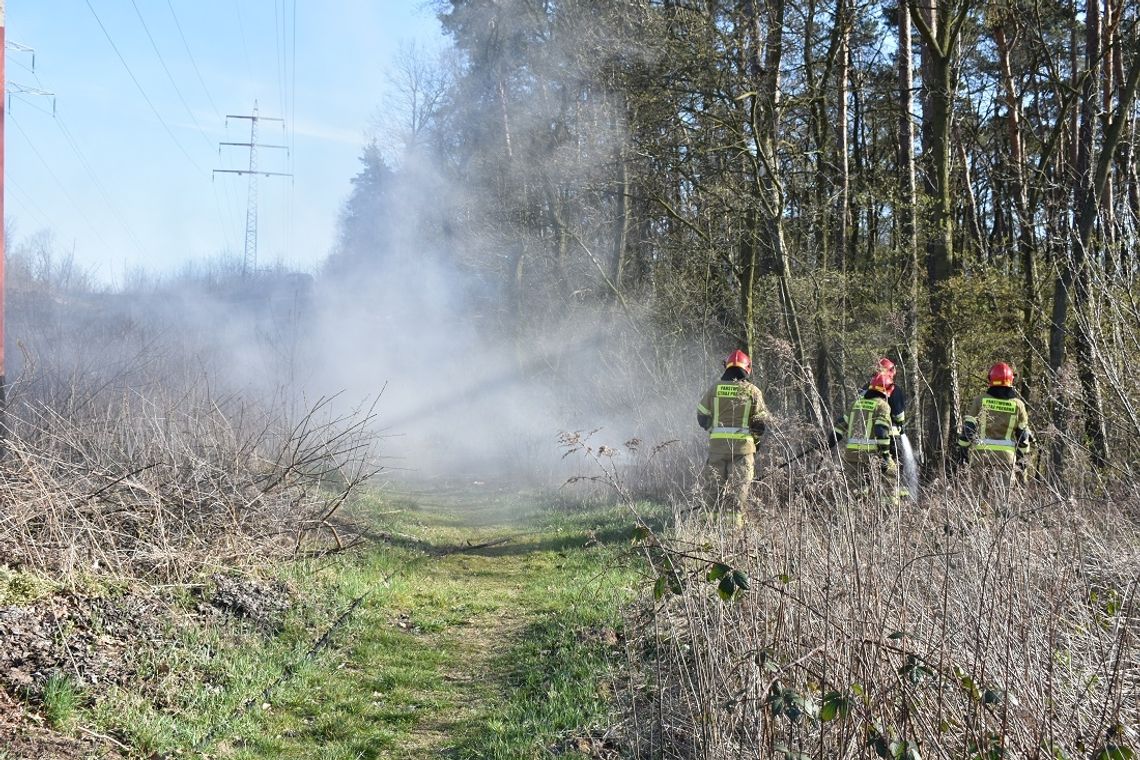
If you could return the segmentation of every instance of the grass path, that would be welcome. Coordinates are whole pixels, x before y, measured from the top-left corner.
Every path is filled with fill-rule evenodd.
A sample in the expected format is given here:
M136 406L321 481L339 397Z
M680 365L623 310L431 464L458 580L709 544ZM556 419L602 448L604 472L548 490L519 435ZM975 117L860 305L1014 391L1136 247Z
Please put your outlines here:
M253 708L208 752L220 757L409 758L543 758L603 729L622 658L619 611L638 581L626 557L631 519L624 511L562 511L536 499L469 484L459 491L436 490L378 499L368 510L377 527L377 542L371 549L340 558L320 570L320 589L343 604L369 589L374 589L318 657L308 662L264 703Z

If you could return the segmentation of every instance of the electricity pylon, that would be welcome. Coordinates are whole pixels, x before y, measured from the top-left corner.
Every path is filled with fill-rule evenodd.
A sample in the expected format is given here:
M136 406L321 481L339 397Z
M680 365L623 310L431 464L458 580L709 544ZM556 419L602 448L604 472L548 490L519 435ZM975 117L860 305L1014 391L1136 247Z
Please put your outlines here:
M250 142L219 142L219 155L223 146L247 147L249 151L249 162L248 169L213 169L214 174L218 173L244 175L248 176L248 184L245 243L242 265L242 275L247 276L256 270L257 254L258 192L258 176L272 176L293 177L292 173L258 170L257 159L257 148L264 148L289 150L287 145L265 144L257 143L257 131L259 122L264 121L280 122L284 126L284 120L279 118L259 116L257 100L250 115L226 115L227 127L229 119L244 119L250 122Z

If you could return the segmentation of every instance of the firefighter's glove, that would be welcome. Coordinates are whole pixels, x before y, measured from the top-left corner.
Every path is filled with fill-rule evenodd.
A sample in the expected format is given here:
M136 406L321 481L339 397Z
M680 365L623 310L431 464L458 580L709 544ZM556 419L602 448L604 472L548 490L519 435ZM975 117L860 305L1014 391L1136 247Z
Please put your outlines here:
M1031 432L1027 430L1022 430L1018 432L1017 441L1017 454L1019 458L1028 456L1033 441L1033 437Z
M698 425L703 429L708 430L711 428L712 416L698 412L697 415L697 419Z
M968 440L963 439L959 439L958 444L953 453L953 457L956 462L963 465L969 463L970 453L970 444Z
M755 439L758 439L764 435L768 426L764 421L761 421L750 424L750 432Z

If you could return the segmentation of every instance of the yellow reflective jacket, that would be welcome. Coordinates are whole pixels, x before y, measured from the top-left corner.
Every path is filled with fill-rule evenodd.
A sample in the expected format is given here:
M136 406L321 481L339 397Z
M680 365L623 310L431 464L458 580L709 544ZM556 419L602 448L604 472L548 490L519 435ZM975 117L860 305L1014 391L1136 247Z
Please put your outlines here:
M768 414L760 389L746 380L724 380L712 386L704 395L698 405L697 410L699 419L707 419L710 439L709 455L726 454L752 454L756 452L756 439L762 431Z
M1012 389L996 385L974 400L964 420L958 443L961 448L968 448L973 452L984 452L987 458L1002 460L1010 464L1015 464L1017 452L1028 453L1032 436L1029 426L1027 410L1025 404Z
M845 459L853 461L868 455L891 456L892 412L888 400L878 393L869 397L865 396L856 400L848 413L834 425L835 439L844 442L843 454Z

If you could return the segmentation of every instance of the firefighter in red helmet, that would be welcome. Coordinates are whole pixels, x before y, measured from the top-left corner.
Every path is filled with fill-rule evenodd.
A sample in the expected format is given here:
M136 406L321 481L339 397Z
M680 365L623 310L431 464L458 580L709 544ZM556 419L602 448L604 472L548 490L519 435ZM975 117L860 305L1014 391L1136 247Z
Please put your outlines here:
M730 513L736 525L742 525L750 486L755 474L754 458L759 437L764 434L768 413L760 389L749 381L752 369L751 359L742 350L735 350L723 361L724 371L719 381L707 390L697 406L697 423L709 433L709 452L705 476L707 485L713 496L714 508L723 508Z
M876 365L875 372L884 374L890 380L886 393L891 412L891 419L894 426L900 429L905 425L905 410L906 400L904 391L895 384L896 366L891 359L884 357L879 359Z
M991 367L988 375L989 387L982 395L975 399L964 419L958 442L960 458L967 463L976 483L984 495L1004 496L1016 482L1017 465L1029 452L1032 440L1026 406L1013 387L1015 375L1011 365L1000 361Z
M896 445L894 439L897 429L892 422L892 410L888 400L893 384L892 374L880 370L873 375L860 397L854 403L850 411L835 423L831 439L833 444L843 444L841 455L846 476L856 492L871 487L879 490L884 503L896 504L903 493L898 480L899 471Z

